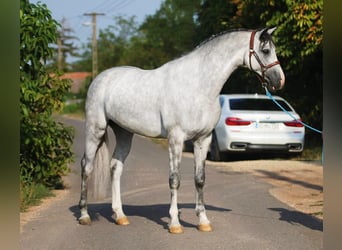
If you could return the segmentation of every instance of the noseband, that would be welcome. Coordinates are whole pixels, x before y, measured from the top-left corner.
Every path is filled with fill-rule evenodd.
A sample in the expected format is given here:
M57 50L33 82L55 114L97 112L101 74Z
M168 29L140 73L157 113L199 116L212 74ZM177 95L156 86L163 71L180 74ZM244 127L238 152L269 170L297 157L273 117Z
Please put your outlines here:
M280 62L278 61L276 61L267 65L264 65L260 59L258 55L254 49L254 40L256 32L254 29L251 34L250 41L249 60L250 69L253 70L251 63L252 54L255 57L261 68L261 78L258 73L257 75L258 77L262 84L262 85L266 85L267 82L265 78L265 73L267 70L268 69L276 65L280 64Z

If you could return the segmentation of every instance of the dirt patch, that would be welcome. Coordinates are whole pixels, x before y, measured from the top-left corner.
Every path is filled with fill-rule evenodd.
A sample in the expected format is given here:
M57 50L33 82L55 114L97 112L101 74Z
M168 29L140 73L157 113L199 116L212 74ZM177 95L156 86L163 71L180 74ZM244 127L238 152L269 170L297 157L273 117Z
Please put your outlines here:
M323 220L323 167L319 163L287 160L254 160L252 161L220 162L209 162L209 164L220 168L220 170L250 173L261 178L273 186L269 191L275 198L299 211L316 217Z
M53 196L43 199L39 205L30 207L24 212L20 212L20 232L24 231L23 230L23 226L28 222L31 221L40 217L40 213L52 205L57 201L63 199L63 198L69 191L69 189L66 189L62 190L54 190L53 192L54 196Z

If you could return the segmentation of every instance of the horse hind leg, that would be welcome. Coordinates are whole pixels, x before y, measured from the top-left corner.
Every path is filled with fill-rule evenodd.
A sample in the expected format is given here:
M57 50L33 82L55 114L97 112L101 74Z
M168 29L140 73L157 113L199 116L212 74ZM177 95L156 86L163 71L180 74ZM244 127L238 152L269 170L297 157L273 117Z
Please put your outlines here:
M90 171L86 171L86 165L87 167L86 159L85 155L84 155L81 161L81 172L82 170L81 177L81 195L79 203L79 207L81 212L81 215L79 219L79 223L83 225L89 225L91 222L91 220L87 210L87 195L88 183L88 179L89 173L85 173Z
M199 139L194 142L194 148L195 170L195 176L196 198L196 213L199 219L198 229L203 232L208 232L212 231L212 227L206 215L205 207L204 202L204 194L203 190L205 183L205 161L210 144L211 140L211 135L203 139Z
M111 166L112 188L112 209L115 215L115 220L118 225L128 225L129 221L124 213L122 208L121 193L121 177L123 169L124 163L130 151L132 142L133 134L130 132L120 127L111 121L110 123L109 123L115 134L116 138L116 144L110 166Z
M96 153L103 140L105 132L105 128L99 129L92 133L91 133L89 129L86 133L85 152L83 157L81 161L81 194L80 198L79 207L81 211L81 215L79 219L79 223L83 225L87 225L91 223L90 217L88 213L87 204L88 182L88 179L93 170Z

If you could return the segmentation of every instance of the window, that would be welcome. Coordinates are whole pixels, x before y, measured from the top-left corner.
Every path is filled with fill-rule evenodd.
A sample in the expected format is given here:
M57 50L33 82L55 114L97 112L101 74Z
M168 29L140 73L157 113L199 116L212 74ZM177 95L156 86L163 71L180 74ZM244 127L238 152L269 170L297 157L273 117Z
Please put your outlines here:
M248 110L257 111L255 110L264 111L281 111L280 107L279 107L270 99L266 99L240 98L229 99L230 110ZM285 102L281 100L277 100L278 103L288 111L293 111L286 102Z

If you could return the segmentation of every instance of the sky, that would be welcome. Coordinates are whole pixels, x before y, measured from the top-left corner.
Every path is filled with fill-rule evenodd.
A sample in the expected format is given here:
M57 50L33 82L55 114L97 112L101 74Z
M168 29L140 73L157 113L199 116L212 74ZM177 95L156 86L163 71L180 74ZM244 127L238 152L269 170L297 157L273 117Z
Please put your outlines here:
M84 13L90 13L94 12L106 14L104 15L97 16L97 35L100 29L104 29L113 23L113 17L118 15L127 17L136 16L136 20L139 24L142 23L147 15L153 15L160 7L163 0L31 0L30 2L35 4L38 2L45 4L52 13L53 18L59 22L64 18L66 27L74 30L73 35L79 38L79 41L73 41L77 46L81 47L81 44L86 44L90 38L91 40L92 33L91 20L91 16L85 16ZM75 58L69 58L69 62L75 60Z

